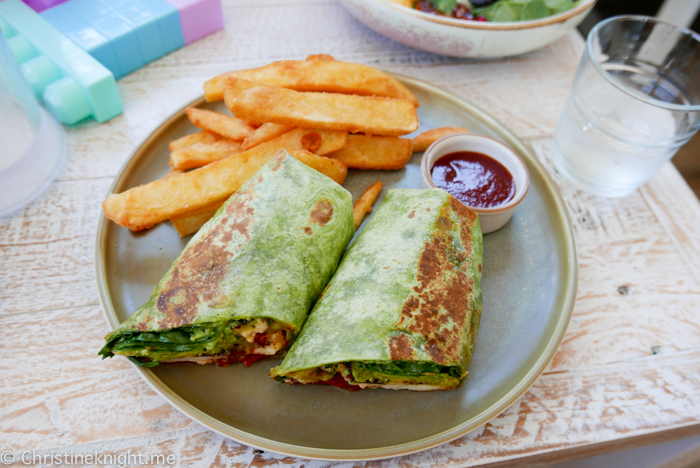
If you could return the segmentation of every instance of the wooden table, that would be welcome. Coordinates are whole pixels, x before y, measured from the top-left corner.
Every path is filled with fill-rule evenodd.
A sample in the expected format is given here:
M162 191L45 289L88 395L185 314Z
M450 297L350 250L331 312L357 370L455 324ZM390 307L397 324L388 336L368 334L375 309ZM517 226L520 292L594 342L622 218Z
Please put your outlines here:
M256 465L323 466L327 463L297 460L254 450L213 433L174 410L142 381L124 359L101 361L96 354L108 330L98 301L93 265L96 226L101 214L100 206L117 171L133 150L164 118L201 93L202 82L222 72L315 53L329 53L342 60L363 63L422 79L458 94L487 110L531 145L557 181L569 209L578 247L580 277L574 314L562 346L543 375L521 399L490 423L451 443L412 456L368 463L373 466L518 466L573 458L700 433L700 203L671 164L667 164L652 182L625 199L607 200L580 193L555 173L551 165L552 134L570 88L584 43L576 31L551 46L520 57L478 62L437 56L404 47L364 28L333 0L259 0L225 2L225 30L180 50L118 81L125 108L124 114L103 125L91 123L67 130L69 160L46 196L0 223L0 451L130 453L175 455L179 464L229 466Z

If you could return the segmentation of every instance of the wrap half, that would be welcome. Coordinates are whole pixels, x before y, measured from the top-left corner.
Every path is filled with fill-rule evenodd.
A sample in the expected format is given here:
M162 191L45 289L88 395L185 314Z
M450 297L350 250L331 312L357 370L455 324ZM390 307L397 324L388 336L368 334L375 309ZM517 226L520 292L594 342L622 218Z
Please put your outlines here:
M390 189L384 202L345 255L336 273L312 311L301 333L282 363L271 371L271 378L288 383L324 383L351 389L380 387L394 389L424 390L451 389L459 387L466 377L474 348L482 309L481 284L482 256L482 235L477 216L454 197L440 189Z
M352 198L349 192L329 178L310 168L281 150L241 187L192 239L155 288L149 301L105 338L107 342L99 354L105 357L122 355L143 366L154 366L161 362L192 361L204 364L212 362L223 365L233 362L250 363L286 348L298 334L310 310L333 274L347 245L354 234Z

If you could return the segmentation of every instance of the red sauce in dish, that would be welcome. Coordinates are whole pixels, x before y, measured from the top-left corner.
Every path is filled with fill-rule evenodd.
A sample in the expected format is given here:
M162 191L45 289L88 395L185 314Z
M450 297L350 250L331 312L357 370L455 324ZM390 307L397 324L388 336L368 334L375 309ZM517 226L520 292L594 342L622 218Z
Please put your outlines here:
M515 194L515 186L512 175L504 166L494 159L484 154L475 152L454 152L441 157L434 163L431 172L431 176L436 186L447 191L466 205L474 207L488 208L500 206L511 200Z

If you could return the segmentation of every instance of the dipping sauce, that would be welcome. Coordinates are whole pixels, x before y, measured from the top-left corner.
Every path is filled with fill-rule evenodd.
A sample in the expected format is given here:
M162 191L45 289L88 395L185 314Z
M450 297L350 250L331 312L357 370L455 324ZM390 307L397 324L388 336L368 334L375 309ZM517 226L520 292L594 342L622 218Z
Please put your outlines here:
M515 186L512 175L504 166L494 159L484 154L475 152L454 152L441 157L435 162L431 170L431 176L434 183L437 187L445 190L454 196L467 206L486 208L496 207L505 204L515 196Z

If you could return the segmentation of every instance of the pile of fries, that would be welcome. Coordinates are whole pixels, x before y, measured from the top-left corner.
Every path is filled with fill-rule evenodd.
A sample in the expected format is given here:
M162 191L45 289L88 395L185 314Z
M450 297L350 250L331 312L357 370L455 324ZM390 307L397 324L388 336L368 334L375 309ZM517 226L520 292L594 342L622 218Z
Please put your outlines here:
M432 142L447 134L468 131L459 127L445 127L424 132L412 139L400 137L418 130L417 99L402 83L387 74L368 66L337 61L327 55L313 55L302 61L280 61L258 68L227 73L214 78L203 84L207 102L223 100L231 115L195 108L187 108L187 117L200 131L169 142L171 171L161 179L108 197L103 203L105 215L120 225L135 231L147 229L165 220L171 220L182 237L194 233L215 214L219 207L280 149L287 149L292 156L340 184L344 182L348 169L402 170L413 153L425 150ZM378 181L368 188L356 203L354 212L356 229L371 209L383 186Z

